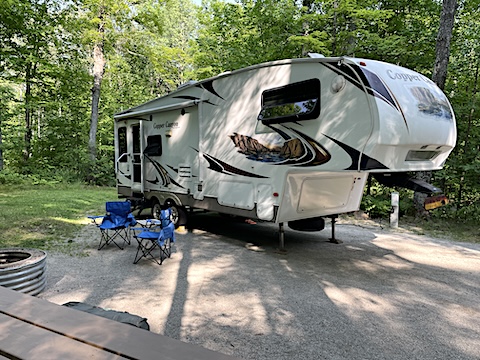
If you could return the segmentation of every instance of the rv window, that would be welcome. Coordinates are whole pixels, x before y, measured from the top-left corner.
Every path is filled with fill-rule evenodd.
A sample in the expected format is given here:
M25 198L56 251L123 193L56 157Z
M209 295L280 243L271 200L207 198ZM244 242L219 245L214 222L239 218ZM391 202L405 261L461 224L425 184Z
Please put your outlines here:
M318 117L320 113L320 79L311 79L264 91L262 94L262 108L258 118L262 123L267 124L287 122L314 119Z
M122 156L123 154L127 153L127 128L125 127L122 127L118 128L118 136L117 140L118 146L118 151L119 161L122 162L127 162L128 159L127 156Z
M162 142L161 135L153 135L155 136L151 136L147 137L147 145L144 151L145 156L146 155L153 156L161 156L162 154Z
M132 128L133 146L133 153L140 153L140 126L138 125L133 125Z

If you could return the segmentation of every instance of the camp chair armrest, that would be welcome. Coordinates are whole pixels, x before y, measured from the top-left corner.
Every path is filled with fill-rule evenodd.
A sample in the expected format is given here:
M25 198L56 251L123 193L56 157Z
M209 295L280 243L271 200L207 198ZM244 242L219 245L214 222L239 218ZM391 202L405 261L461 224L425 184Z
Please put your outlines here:
M88 216L88 218L92 220L92 224L93 223L98 226L99 226L99 222L98 224L97 222L98 219L102 219L102 221L105 216L106 215L99 215L97 216Z

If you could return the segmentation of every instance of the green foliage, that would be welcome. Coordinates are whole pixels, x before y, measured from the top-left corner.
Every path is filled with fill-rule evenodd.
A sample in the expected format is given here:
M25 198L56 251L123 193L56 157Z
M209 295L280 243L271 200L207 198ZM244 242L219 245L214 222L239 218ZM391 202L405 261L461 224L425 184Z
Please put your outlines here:
M386 218L390 214L391 208L391 203L389 198L385 195L379 196L365 195L362 200L360 208L368 214L370 218Z
M233 70L255 64L273 60L302 56L301 45L296 37L301 31L301 25L298 20L299 9L292 1L286 0L277 1L271 0L244 0L236 4L217 0L207 1L203 12L200 15L200 28L197 40L197 46L198 51L195 55L196 74L200 78L212 76L224 71Z
M5 185L16 185L25 184L30 182L27 176L6 170L2 170L4 171L0 171L0 184Z
M454 29L455 33L453 37L452 52L447 80L445 88L455 111L457 122L457 144L448 161L445 171L441 172L442 178L452 203L452 211L443 216L454 217L461 221L468 221L468 219L478 219L480 212L477 205L480 200L480 146L480 122L478 108L480 101L479 85L480 61L480 34L475 30L480 24L478 13L478 1L463 3Z
M75 174L72 175L68 170L63 170L57 167L51 167L48 169L35 169L35 171L28 174L14 172L7 169L0 172L0 184L5 185L15 185L13 186L24 185L28 186L35 185L50 185L80 183L79 177Z
M399 196L399 216L415 216L415 210L413 202L413 191L403 188L395 188L395 189L379 184L375 179L371 177L368 184L361 202L360 208L372 218L389 218L392 209L391 200L391 196L392 192L398 192Z
M91 185L108 186L115 186L116 182L114 176L114 165L113 158L103 157L93 163L90 162L88 166L84 169L84 178L89 180L88 181Z
M235 1L205 0L199 8L189 0L166 1L146 0L84 0L60 3L53 0L4 0L0 9L0 167L0 183L53 183L87 181L93 184L113 185L113 114L171 91L191 78L201 79L223 72L266 61L306 56L307 52L317 52L329 56L347 55L382 60L408 67L431 77L435 58L435 44L442 3L434 0L407 1L343 0L239 0ZM479 1L460 2L455 25L445 92L451 101L456 115L458 131L457 145L442 170L434 173L435 180L450 200L450 205L431 212L433 218L459 220L478 219L480 194L480 120L478 115L480 62ZM91 162L88 151L92 83L91 58L93 45L102 40L107 63L102 85L97 136L97 159ZM374 216L387 216L390 209L389 191L379 187L373 197L366 196L362 206ZM410 193L401 193L401 210L408 214L413 210L410 206Z

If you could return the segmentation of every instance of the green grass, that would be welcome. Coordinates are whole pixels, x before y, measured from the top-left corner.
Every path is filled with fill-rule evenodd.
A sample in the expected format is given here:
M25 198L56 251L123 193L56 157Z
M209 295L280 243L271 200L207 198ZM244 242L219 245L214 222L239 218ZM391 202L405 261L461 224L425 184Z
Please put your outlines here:
M415 232L421 235L425 235L436 238L440 238L464 242L476 243L480 243L480 232L478 225L475 221L463 221L451 219L443 219L421 220L410 217L402 217L399 221L399 226L403 227L408 230Z
M91 221L86 216L104 213L105 201L117 200L116 188L91 187L80 185L73 185L55 184L57 185L33 186L18 186L0 185L0 248L19 247L34 248L48 250L60 243L67 241L86 224Z
M473 220L468 221L456 219L445 219L437 218L423 219L410 216L401 216L398 222L398 230L403 231L407 231L418 235L447 240L472 243L480 243L480 234L478 224ZM363 215L360 219L349 214L342 216L345 222L361 226L365 225L372 226L380 226L386 228L390 228L389 223L389 217L373 218Z
M70 243L76 233L89 223L88 215L104 214L105 201L118 200L115 188L92 187L80 185L70 185L58 184L56 185L42 185L18 186L0 185L0 248L19 247L34 248L48 250L52 249L69 251L68 247L76 246ZM480 243L480 235L477 223L463 223L450 220L437 220L422 221L406 217L402 217L399 222L399 226L419 234L435 237L475 243Z

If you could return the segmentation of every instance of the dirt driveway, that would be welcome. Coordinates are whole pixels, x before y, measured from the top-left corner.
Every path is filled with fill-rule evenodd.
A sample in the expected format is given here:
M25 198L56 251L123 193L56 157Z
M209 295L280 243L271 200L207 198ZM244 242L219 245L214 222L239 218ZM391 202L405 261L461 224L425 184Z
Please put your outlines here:
M344 242L340 245L329 243L330 229L315 233L302 233L286 229L286 254L277 252L277 227L267 223L252 225L207 214L193 216L190 232L178 235L174 254L160 266L146 260L134 265L135 246L131 245L122 251L112 246L97 252L98 234L95 226L89 226L74 240L87 256L73 256L57 253L48 253L47 288L38 296L58 304L76 300L105 308L125 311L146 317L152 331L214 350L247 359L480 359L480 245L452 242L375 227L362 227L350 224L338 224L335 235Z

